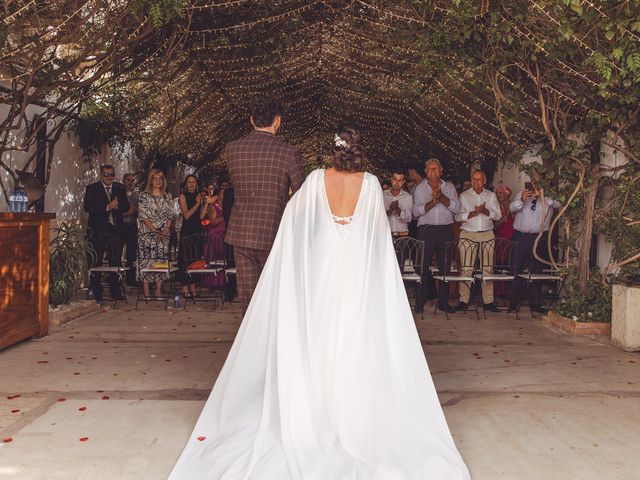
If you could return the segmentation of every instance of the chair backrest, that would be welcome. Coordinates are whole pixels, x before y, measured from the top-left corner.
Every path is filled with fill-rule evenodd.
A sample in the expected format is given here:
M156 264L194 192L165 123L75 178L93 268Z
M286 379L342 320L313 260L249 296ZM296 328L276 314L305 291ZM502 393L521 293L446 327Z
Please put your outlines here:
M205 234L204 244L203 245L203 255L204 259L208 262L218 260L224 260L224 240L225 232L216 232L211 234Z
M474 253L478 251L479 247L479 243L465 238L461 238L454 240L445 242L445 267L446 275L456 274L459 273L462 268L473 269L475 268L476 259Z
M146 232L138 236L138 262L147 261L166 262L170 265L172 258L172 250L169 242L163 240L156 234L152 232Z
M424 260L424 242L410 237L401 237L394 239L393 243L400 270L402 274L411 273L421 274Z
M515 275L515 250L516 242L505 238L496 238L492 240L481 243L482 254L480 258L483 263L482 267L485 267L484 263L488 261L493 263L488 265L493 265L493 272L497 274Z
M99 265L100 266L104 265L106 261L112 266L121 267L121 241L119 236L111 233L102 232L93 234L91 234L91 241L95 244L101 244L104 248L106 254L106 258L98 259Z
M182 260L184 261L184 265L187 266L193 262L204 258L204 250L206 239L205 234L199 233L189 235L182 237Z

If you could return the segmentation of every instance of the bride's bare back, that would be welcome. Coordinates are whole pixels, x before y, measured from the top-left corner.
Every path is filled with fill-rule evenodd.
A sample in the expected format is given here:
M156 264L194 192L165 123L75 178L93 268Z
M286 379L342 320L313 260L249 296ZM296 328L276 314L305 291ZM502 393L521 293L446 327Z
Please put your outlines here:
M326 192L331 212L336 217L351 217L354 213L363 183L364 179L364 172L349 172L339 171L334 168L330 168L325 171L324 179Z

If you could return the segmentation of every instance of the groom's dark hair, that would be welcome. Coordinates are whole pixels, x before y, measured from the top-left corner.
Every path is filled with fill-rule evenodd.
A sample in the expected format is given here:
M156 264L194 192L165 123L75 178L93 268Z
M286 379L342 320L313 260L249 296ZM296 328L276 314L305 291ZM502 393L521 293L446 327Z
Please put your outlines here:
M264 128L272 125L276 116L283 116L283 109L281 103L273 97L262 97L255 100L251 108L250 114L253 119L254 125L259 128Z

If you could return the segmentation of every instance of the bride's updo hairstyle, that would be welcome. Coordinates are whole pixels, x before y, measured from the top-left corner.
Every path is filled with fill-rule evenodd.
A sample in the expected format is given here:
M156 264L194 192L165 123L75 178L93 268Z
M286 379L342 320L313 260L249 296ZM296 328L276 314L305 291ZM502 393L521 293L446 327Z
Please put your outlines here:
M364 167L364 158L362 149L360 145L361 135L359 130L355 126L347 125L342 127L333 139L334 146L332 156L331 166L339 171L356 172L362 171Z

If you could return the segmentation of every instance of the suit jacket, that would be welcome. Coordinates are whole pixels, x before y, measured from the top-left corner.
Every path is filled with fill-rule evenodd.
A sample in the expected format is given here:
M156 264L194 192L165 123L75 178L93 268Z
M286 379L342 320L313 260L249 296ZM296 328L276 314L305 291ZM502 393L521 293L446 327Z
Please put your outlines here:
M99 181L86 186L84 200L84 209L89 215L87 227L93 233L111 232L113 228L109 223L109 213L106 209L108 204L111 200L107 196L103 183ZM119 204L117 209L112 210L115 227L122 225L122 213L129 209L129 203L124 185L117 182L113 182L111 190L111 198L118 198Z
M225 241L234 246L270 251L278 229L289 195L290 188L295 192L304 183L304 171L302 165L300 150L267 132L255 131L245 137L230 143L226 148L226 158L234 189L234 201Z

